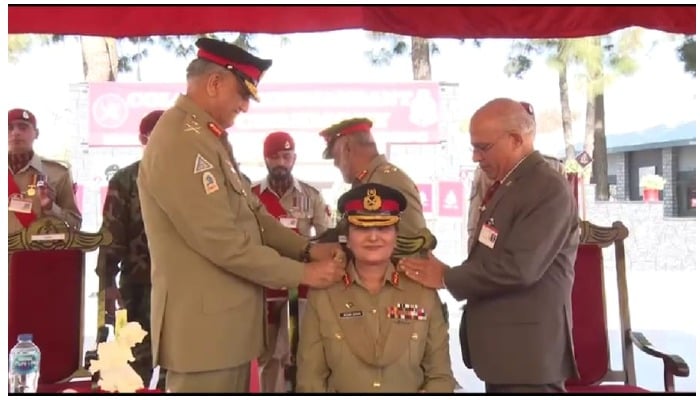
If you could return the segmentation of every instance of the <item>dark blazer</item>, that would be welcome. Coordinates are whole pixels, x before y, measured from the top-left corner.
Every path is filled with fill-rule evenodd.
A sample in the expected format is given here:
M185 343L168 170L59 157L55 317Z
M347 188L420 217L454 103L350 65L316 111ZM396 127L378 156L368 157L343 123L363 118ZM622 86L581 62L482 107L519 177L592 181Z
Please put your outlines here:
M574 275L574 263L579 239L577 207L570 188L566 180L549 166L538 152L533 152L502 183L481 214L467 260L446 272L445 280L446 287L457 300L467 300L460 328L460 338L465 365L474 369L479 378L490 384L546 384L560 382L578 374L574 358L571 325L571 297ZM479 233L486 223L497 230L497 237L492 249L479 241Z

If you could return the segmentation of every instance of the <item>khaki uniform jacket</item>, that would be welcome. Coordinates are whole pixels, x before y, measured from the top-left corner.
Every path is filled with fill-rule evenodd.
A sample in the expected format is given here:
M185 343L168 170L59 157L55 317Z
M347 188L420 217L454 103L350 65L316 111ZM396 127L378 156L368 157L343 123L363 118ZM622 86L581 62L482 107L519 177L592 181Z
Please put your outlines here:
M58 162L41 157L35 154L26 167L14 174L14 179L20 190L26 195L27 187L32 184L35 175L44 175L48 186L54 191L55 197L52 209L44 212L41 207L38 195L33 196L32 210L38 219L47 216L56 217L66 222L74 229L79 229L82 221L81 214L77 206L73 189L73 182L69 168ZM22 230L23 226L12 211L8 211L8 233L13 233Z
M467 300L460 327L460 338L463 360L468 367L472 367L479 378L490 384L549 384L563 381L577 375L573 352L572 331L571 296L574 276L574 264L579 238L577 209L570 186L563 176L549 166L537 151L523 161L498 188L482 213L477 225L481 231L485 223L498 231L492 248L482 242L490 243L487 236L484 241L477 239L470 249L468 257L462 264L447 271L444 280L447 288L456 300Z
M287 257L300 259L307 240L283 226L268 214L235 168L236 163L228 153L225 132L215 124L214 119L185 96L180 96L174 107L165 111L152 131L141 162L137 181L144 224L149 243L152 266L151 322L154 363L176 372L209 371L236 367L257 357L264 351L263 286L277 288L300 285L304 265Z
M283 208L288 211L288 216L297 218L297 228L300 234L306 237L310 237L322 234L327 230L330 222L330 216L328 207L318 189L300 180L293 179L293 185L280 199L278 196L278 201ZM277 196L269 187L267 179L265 179L252 185L254 191L256 187L260 194L266 191L270 191L272 195ZM297 194L301 194L305 199L305 204L297 205L295 203ZM312 235L312 227L315 233Z
M427 229L420 198L420 194L413 180L401 169L388 162L384 155L378 155L372 161L365 171L362 172L353 186L368 183L376 183L385 185L400 191L405 197L407 201L407 207L401 215L399 225L399 236L406 237L413 237L420 236L423 231Z
M420 389L429 392L453 392L455 387L449 354L448 327L443 314L439 298L435 290L427 289L401 275L396 285L391 283L394 267L390 264L387 269L386 285L377 295L370 294L357 279L357 273L352 265L347 269L352 282L347 286L342 282L323 290L314 290L310 292L307 308L301 328L298 352L297 392L379 393L404 392L417 393ZM388 308L399 304L416 305L424 310L428 320L394 319L388 318Z

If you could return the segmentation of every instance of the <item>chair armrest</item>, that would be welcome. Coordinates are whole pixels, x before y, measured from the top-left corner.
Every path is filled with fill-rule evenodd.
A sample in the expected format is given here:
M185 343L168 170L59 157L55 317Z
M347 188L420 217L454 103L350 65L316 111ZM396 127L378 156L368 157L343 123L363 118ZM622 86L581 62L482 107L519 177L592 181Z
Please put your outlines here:
M651 342L640 332L629 331L629 338L635 346L645 353L654 357L662 359L664 364L664 383L666 392L671 392L675 391L674 376L683 377L689 377L689 367L682 357L674 354L665 353L655 348Z

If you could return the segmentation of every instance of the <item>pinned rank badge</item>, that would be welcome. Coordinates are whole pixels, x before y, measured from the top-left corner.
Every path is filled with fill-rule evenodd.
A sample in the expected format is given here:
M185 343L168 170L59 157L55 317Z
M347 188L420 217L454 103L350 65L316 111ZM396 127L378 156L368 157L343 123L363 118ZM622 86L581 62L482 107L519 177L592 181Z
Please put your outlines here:
M208 161L200 154L197 154L195 161L194 170L194 174L195 174L213 169L213 165Z
M214 176L211 172L207 171L203 173L202 178L203 184L205 191L206 194L208 195L215 192L219 190L219 187Z
M389 319L404 320L427 320L427 317L425 309L420 307L416 304L411 304L399 303L395 306L391 306L387 307L387 316Z

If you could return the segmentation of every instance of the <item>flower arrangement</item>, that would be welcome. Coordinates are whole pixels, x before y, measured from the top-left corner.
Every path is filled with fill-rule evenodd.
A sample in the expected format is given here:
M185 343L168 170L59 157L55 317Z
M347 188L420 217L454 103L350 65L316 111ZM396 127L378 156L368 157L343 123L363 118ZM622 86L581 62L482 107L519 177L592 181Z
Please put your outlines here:
M640 185L643 189L659 190L663 190L665 183L664 178L658 175L646 175L641 178Z

